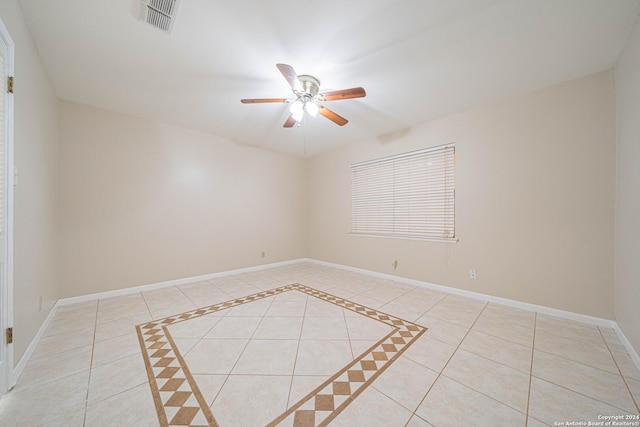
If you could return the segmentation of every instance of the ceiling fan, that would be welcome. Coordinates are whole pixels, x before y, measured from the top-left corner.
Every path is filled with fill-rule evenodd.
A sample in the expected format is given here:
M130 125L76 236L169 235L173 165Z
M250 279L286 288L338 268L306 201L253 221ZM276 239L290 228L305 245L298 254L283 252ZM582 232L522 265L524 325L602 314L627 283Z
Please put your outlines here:
M302 120L305 111L310 115L315 117L318 113L342 127L349 121L328 108L318 104L320 102L366 97L366 92L362 87L319 93L320 82L317 78L310 75L297 75L292 66L285 64L275 64L291 87L296 98L294 101L284 98L240 99L243 104L264 103L293 103L290 107L290 114L283 126L289 129Z

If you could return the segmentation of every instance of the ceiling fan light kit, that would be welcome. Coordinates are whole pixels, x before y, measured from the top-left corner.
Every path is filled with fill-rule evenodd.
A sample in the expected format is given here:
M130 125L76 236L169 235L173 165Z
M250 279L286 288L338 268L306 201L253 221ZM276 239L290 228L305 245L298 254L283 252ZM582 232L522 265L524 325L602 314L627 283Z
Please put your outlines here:
M262 103L288 103L293 102L289 108L290 114L283 126L288 129L303 120L305 110L311 117L316 117L318 113L328 119L341 126L347 124L348 120L322 105L317 104L323 102L356 98L365 97L367 92L361 87L320 93L320 81L316 77L308 75L297 75L294 69L290 65L284 64L276 64L278 68L291 87L296 98L295 102L285 98L240 99L243 104Z

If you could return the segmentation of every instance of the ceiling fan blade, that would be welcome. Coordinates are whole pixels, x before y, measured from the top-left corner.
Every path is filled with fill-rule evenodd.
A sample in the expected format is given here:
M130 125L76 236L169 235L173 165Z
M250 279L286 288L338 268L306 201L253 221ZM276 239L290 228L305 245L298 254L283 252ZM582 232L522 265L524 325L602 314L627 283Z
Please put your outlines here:
M292 66L285 64L276 64L277 67L292 88L296 93L303 92L303 88L298 78L298 76Z
M285 103L289 102L289 100L285 98L263 98L261 99L241 99L241 103L245 104L258 103Z
M288 128L290 128L294 126L296 122L296 120L292 117L294 116L290 114L284 124L283 127Z
M347 89L334 91L322 93L317 97L321 101L329 101L347 99L358 98L367 96L365 90L361 87Z
M329 109L323 106L319 106L318 108L318 112L323 116L327 118L340 126L342 126L348 123L348 120Z

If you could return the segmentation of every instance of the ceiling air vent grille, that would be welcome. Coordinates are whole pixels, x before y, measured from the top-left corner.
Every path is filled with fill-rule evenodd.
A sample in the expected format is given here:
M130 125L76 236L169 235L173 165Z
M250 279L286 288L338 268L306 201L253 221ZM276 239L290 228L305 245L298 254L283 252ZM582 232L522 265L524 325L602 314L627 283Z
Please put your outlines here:
M141 19L146 22L159 29L168 33L171 33L174 23L176 14L180 1L181 0L141 0Z

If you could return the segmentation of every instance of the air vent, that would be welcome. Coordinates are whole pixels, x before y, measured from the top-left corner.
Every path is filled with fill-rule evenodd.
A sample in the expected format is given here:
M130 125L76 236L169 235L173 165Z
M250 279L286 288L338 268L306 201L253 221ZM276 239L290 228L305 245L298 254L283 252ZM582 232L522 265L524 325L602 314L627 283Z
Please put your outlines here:
M146 22L159 29L170 34L173 28L178 7L181 0L141 0L141 19Z

